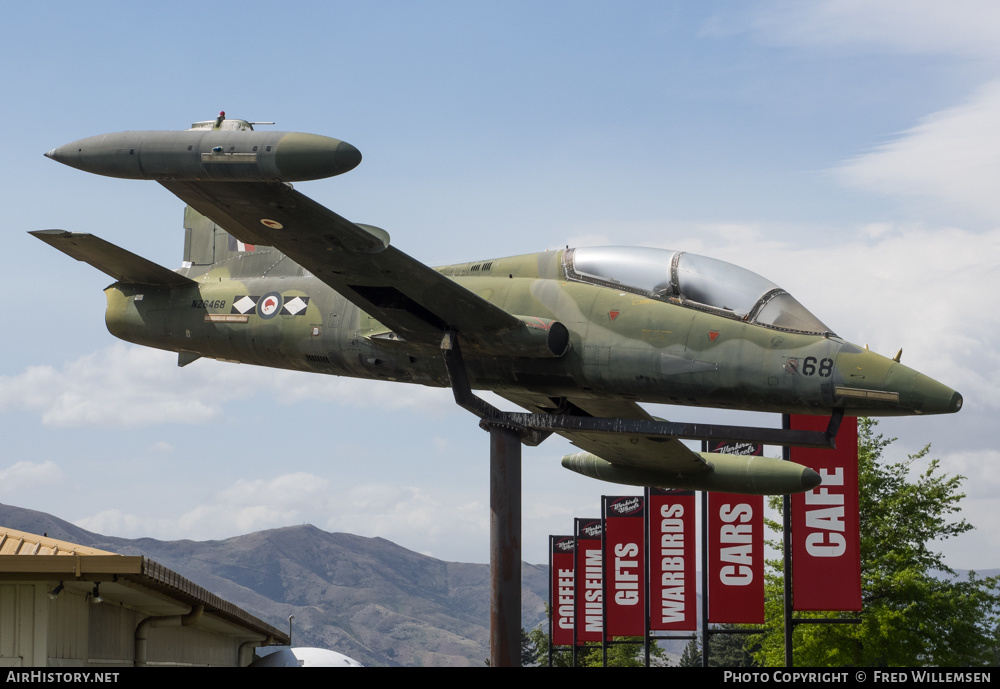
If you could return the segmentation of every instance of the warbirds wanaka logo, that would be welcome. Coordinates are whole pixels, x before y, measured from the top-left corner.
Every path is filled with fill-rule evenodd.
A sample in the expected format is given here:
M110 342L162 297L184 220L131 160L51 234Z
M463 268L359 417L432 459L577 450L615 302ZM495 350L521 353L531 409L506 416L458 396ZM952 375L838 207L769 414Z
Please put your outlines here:
M592 538L596 538L601 536L603 523L599 520L581 526L581 535Z
M269 319L277 315L296 316L305 314L310 298L299 296L284 298L277 292L271 292L261 296L239 295L234 298L231 311L234 314L247 314L256 311L257 315L264 319Z
M555 549L562 552L573 552L575 545L575 539L572 537L565 537L556 541L554 545Z
M624 516L634 514L643 510L642 498L638 496L620 498L609 504L609 509L620 516Z
M763 456L763 445L758 443L732 441L734 442L714 442L709 444L709 452L743 456Z

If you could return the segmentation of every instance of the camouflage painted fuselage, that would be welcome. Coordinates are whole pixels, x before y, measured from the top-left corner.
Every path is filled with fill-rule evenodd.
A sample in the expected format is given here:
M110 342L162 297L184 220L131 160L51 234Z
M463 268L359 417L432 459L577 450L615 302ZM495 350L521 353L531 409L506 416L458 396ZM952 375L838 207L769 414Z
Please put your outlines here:
M473 387L501 393L620 400L793 413L826 413L844 407L849 414L887 415L957 412L962 398L951 389L899 363L832 336L800 333L763 326L622 290L568 279L563 264L563 250L442 267L438 270L478 296L512 314L523 314L564 323L570 334L570 348L562 357L502 356L485 353L474 337L464 343L465 360ZM401 340L373 318L276 250L256 246L252 251L231 253L222 261L187 262L180 273L196 281L196 286L168 289L117 283L107 288L107 324L111 334L134 343L182 353L181 362L200 356L235 362L361 378L378 379L448 387L448 377L438 348Z

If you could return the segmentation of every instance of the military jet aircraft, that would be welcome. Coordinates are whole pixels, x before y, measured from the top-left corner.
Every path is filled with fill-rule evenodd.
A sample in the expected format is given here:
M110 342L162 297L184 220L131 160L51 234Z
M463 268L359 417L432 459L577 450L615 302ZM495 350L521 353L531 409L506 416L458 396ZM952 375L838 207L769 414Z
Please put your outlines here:
M437 386L490 390L538 416L581 420L611 418L631 423L635 433L606 433L582 423L551 427L585 451L563 458L566 467L597 478L625 483L750 493L786 493L812 489L820 480L810 469L778 460L695 453L669 434L642 431L653 419L638 402L805 414L894 415L954 413L962 407L959 393L900 363L843 340L777 284L731 263L680 251L635 247L581 247L431 268L396 249L384 229L347 220L293 189L289 183L338 175L359 165L362 154L347 142L311 134L255 130L253 123L224 116L183 131L134 131L90 137L50 150L45 156L80 170L114 177L155 180L186 203L183 267L173 272L90 234L45 229L31 234L69 255L87 262L116 279L106 290L108 331L129 342L176 352L181 367L201 357L288 369ZM462 352L457 370L441 350ZM539 442L545 435L524 434L525 443Z

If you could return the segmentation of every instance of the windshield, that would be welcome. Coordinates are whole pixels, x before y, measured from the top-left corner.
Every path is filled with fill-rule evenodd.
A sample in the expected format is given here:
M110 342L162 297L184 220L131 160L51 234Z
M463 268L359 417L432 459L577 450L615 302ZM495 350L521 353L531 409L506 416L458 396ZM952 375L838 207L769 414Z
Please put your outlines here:
M733 318L778 329L823 334L831 331L787 292L763 277L731 263L690 253L643 247L588 247L567 250L564 255L564 268L569 279L600 284L646 295L660 300L709 311Z

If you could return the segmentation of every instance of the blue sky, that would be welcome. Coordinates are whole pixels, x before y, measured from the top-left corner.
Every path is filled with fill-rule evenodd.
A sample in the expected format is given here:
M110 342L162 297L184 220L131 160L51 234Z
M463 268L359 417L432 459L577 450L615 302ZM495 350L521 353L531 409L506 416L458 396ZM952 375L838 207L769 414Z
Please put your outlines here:
M3 224L11 288L0 371L0 501L46 511L94 530L120 536L207 539L298 523L386 538L445 559L486 562L488 436L441 390L296 374L202 360L180 370L171 355L114 341L103 326L105 275L66 258L25 233L42 227L92 232L171 268L180 263L182 204L155 183L94 177L47 161L42 152L84 136L127 129L182 129L217 112L348 140L366 156L356 171L297 187L348 218L388 229L396 246L426 263L441 264L577 245L624 244L682 249L736 262L784 286L841 335L890 356L903 346L903 361L964 393L966 408L956 416L882 422L901 454L931 442L946 471L967 475L965 512L978 531L941 545L953 567L1000 567L1000 453L990 431L1000 408L1000 258L1000 46L1000 11L989 2L829 2L812 3L498 2L260 3L55 3L8 8L1 124L7 135L0 175L8 205ZM557 438L524 452L525 558L543 562L547 534L567 531L573 517L596 514L600 495L618 490L566 472L557 463L570 446ZM676 420L777 424L777 418L661 407L655 413Z

